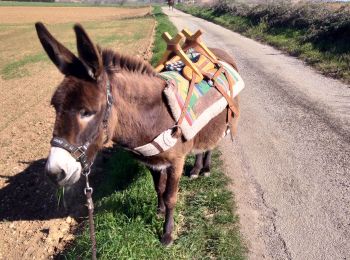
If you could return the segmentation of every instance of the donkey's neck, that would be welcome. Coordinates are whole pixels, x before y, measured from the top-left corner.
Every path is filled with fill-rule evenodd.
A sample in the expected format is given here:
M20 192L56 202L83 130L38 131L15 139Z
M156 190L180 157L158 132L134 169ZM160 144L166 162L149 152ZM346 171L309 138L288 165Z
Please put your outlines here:
M114 109L116 121L114 131L114 136L113 140L120 145L131 149L145 144L150 142L162 132L174 125L174 121L169 113L162 94L165 85L165 81L155 76L144 74L140 74L132 72L114 74L113 83L113 92L115 99Z

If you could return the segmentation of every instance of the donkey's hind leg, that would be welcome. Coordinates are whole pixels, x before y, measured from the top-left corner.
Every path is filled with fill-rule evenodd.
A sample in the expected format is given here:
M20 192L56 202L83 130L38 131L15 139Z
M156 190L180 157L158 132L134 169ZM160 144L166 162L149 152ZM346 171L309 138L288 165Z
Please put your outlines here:
M177 196L180 178L182 174L183 170L184 162L184 158L178 158L172 165L172 166L168 168L167 174L167 178L166 187L164 195L164 200L166 208L165 220L164 225L164 231L163 235L160 242L164 245L170 245L173 241L172 234L174 227L174 213L175 205L177 201Z
M201 171L203 167L203 161L204 153L198 153L200 154L196 154L195 158L195 162L193 167L190 173L190 177L191 179L195 179L198 178L199 174Z
M191 179L195 179L198 178L199 174L201 173L206 177L210 176L210 170L212 151L210 150L207 151L202 153L197 154L195 160L194 166L191 171L190 173L190 177Z
M153 178L154 184L158 199L157 214L161 215L165 215L165 205L164 200L163 198L166 186L167 176L166 169L160 170L156 170L150 169Z
M203 167L201 173L202 171L203 176L207 177L210 176L210 168L211 164L212 152L213 151L209 150L204 153L203 163Z

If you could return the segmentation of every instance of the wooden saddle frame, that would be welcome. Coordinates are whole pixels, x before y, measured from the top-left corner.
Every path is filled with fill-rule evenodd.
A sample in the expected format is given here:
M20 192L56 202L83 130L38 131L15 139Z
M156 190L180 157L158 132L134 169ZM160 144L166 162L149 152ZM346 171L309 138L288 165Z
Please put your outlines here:
M192 76L190 80L187 96L179 118L176 125L180 126L184 118L190 102L195 83L200 81L206 78L212 82L215 87L225 98L228 104L227 109L227 123L231 133L231 138L235 132L233 125L233 118L239 116L239 112L234 101L233 93L234 81L231 76L226 70L218 61L218 59L202 41L200 36L204 33L200 30L193 34L188 29L184 29L177 34L173 39L168 32L163 33L162 37L167 44L167 48L161 59L155 69L157 72L161 72L167 64L170 64L180 60L192 71ZM185 52L191 48L207 58L207 61L198 66L192 62ZM218 84L216 80L218 76L222 74L223 72L229 84L229 94ZM211 61L215 66L217 70L213 75L202 69ZM176 134L180 135L181 132L178 126L178 130Z

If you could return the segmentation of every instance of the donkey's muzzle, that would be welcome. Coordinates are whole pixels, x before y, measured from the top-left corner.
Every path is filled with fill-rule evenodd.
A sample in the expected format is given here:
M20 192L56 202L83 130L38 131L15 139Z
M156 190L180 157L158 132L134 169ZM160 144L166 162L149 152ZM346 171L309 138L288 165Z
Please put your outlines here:
M45 170L48 177L56 184L62 186L71 185L79 180L82 168L80 162L77 162L75 158L73 158L69 152L61 148L57 147L51 147L49 156L46 163Z

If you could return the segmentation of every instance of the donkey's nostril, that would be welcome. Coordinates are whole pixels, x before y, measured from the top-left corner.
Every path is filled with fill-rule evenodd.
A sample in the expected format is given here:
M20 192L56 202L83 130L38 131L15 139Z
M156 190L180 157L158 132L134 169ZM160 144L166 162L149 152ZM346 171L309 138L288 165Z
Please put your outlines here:
M64 179L65 179L66 175L67 175L65 171L64 170L60 170L62 171L58 174L57 179L58 182Z
M47 171L47 174L50 179L55 183L58 183L63 180L66 176L66 174L64 170L59 171L61 172L55 172Z

